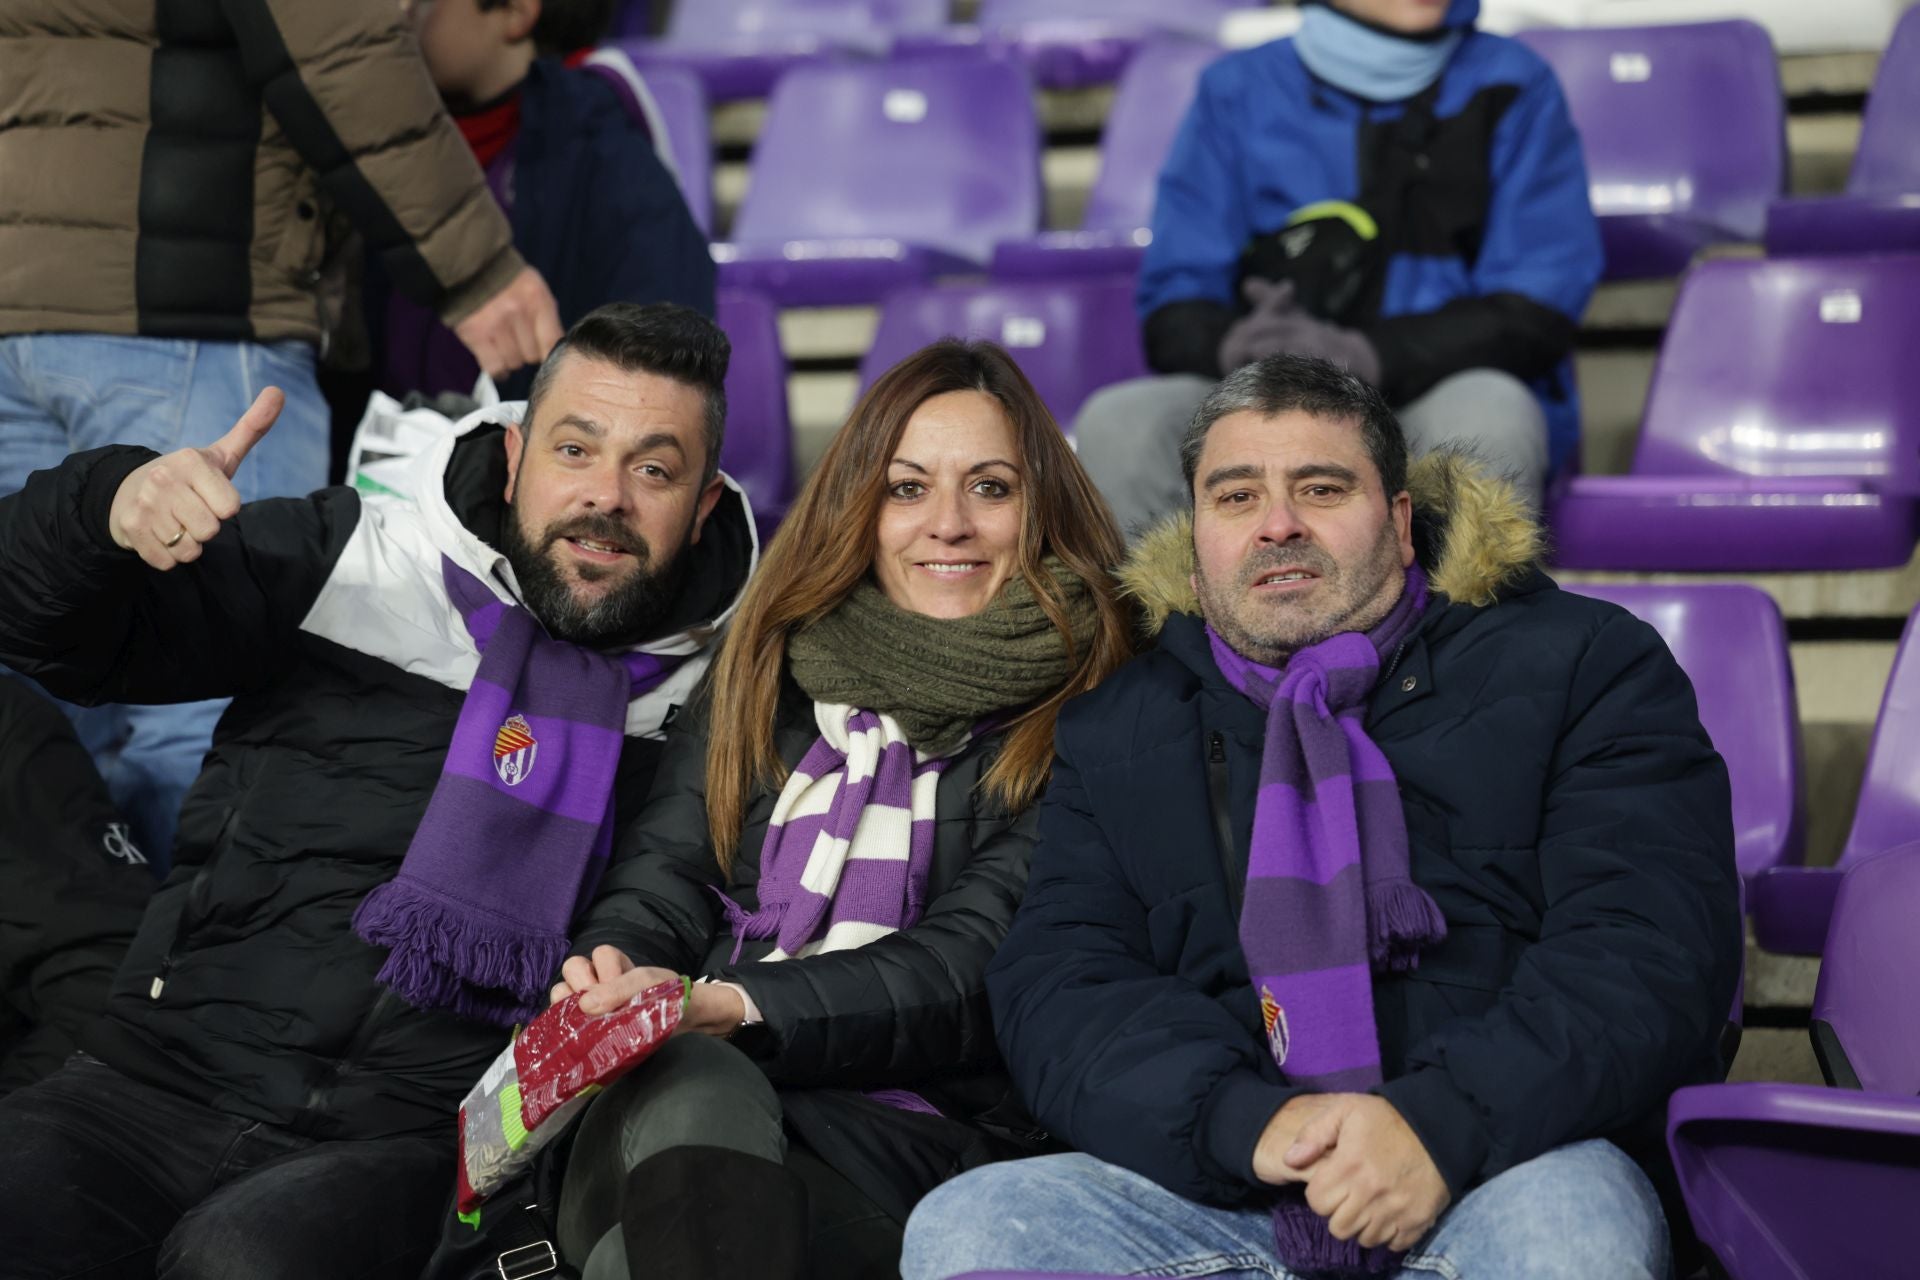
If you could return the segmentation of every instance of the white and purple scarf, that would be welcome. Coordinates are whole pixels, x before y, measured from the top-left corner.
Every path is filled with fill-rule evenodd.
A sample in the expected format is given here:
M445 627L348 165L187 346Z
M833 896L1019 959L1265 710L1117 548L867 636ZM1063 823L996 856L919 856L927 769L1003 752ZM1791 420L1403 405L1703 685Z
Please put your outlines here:
M750 913L723 894L722 904L736 937L735 961L745 940L773 938L777 945L763 960L774 961L857 947L916 923L923 913L934 844L937 789L942 772L971 736L939 756L915 750L893 717L842 704L815 703L815 718L822 734L788 778L777 799L761 851L757 909Z
M1425 579L1416 565L1407 570L1405 591L1388 616L1367 633L1344 632L1293 654L1284 668L1270 668L1244 658L1208 629L1213 656L1223 675L1267 714L1244 902L1239 923L1240 940L1259 999L1268 1047L1289 1083L1324 1092L1364 1092L1383 1080L1372 994L1373 973L1416 968L1421 948L1445 938L1446 924L1433 900L1410 879L1408 842L1398 786L1390 762L1364 729L1367 706L1383 665L1414 634L1429 599ZM1377 1275L1391 1271L1400 1261L1392 1251L1334 1239L1297 1186L1282 1190L1273 1211L1278 1258L1292 1271L1311 1276Z

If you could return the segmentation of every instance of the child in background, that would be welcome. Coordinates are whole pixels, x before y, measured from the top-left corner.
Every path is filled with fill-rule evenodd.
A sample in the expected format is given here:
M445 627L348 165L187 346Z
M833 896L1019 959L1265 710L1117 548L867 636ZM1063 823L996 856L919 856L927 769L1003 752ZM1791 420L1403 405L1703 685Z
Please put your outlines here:
M412 0L408 5L428 70L512 225L515 248L547 278L566 326L607 301L676 302L711 316L714 308L714 270L705 240L643 122L606 79L578 65L607 28L613 0ZM472 391L479 369L452 333L429 312L405 299L370 263L367 310L379 388L394 395ZM523 371L500 388L506 399L523 398L532 370Z

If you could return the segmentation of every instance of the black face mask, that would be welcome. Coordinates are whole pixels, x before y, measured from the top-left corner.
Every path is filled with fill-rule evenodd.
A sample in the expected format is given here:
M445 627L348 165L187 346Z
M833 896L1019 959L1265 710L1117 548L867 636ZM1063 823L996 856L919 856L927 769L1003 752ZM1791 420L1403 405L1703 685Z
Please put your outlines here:
M679 595L688 568L687 539L670 559L655 566L650 545L619 521L607 515L582 515L550 525L535 544L525 536L517 508L512 503L501 523L500 548L512 567L526 606L554 637L590 648L606 649L637 643L652 638ZM590 604L579 600L555 557L556 543L571 536L625 546L633 555L637 565L624 571L627 579ZM581 569L580 577L588 582L618 570Z

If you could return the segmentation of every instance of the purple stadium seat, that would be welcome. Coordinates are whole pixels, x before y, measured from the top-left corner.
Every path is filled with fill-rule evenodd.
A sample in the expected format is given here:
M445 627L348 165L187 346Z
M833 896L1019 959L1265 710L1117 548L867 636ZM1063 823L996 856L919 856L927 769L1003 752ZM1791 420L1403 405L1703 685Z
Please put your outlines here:
M1797 1280L1903 1275L1911 1247L1909 1227L1913 1206L1920 1203L1920 1099L1800 1085L1724 1084L1686 1087L1673 1094L1668 1111L1668 1142L1695 1230L1734 1280Z
M977 48L994 56L1014 58L1023 63L1040 86L1052 89L1075 89L1117 81L1142 43L1158 35L1174 34L1207 41L1215 41L1222 18L1234 7L1234 0L1189 0L1177 5L1164 0L981 0L974 25L904 38L898 48L915 52L957 47Z
M1846 872L1835 903L1831 935L1822 960L1811 1023L1814 1046L1829 1084L1883 1094L1920 1095L1920 1018L1910 992L1913 978L1920 969L1920 936L1912 926L1920 904L1920 843L1907 843L1860 860Z
M700 76L712 101L765 97L787 70L839 54L874 56L888 53L896 34L939 28L947 19L947 0L681 0L675 6L665 38L635 51L645 61L664 61L687 67Z
M1763 948L1780 953L1817 955L1823 952L1843 873L1867 857L1914 839L1920 832L1920 609L1916 609L1906 625L1880 709L1853 822L1847 841L1834 868L1779 867L1755 877L1749 891L1756 939Z
M684 68L652 63L641 71L628 44L614 44L597 49L584 64L607 78L621 95L631 113L644 123L678 182L684 198L698 228L712 235L712 147L707 96L699 78Z
M732 354L725 386L728 402L728 419L721 461L723 469L745 489L752 504L763 547L785 514L796 493L792 443L787 400L787 374L774 307L764 296L723 289L717 297L717 321L731 340Z
M1159 173L1193 96L1201 71L1222 53L1218 45L1177 37L1158 37L1143 45L1122 76L1102 136L1100 169L1079 231L1044 232L1038 238L1005 242L995 248L990 272L997 279L1031 279L1136 272L1148 241Z
M886 299L874 342L862 365L862 386L869 386L892 365L931 342L946 336L988 339L1008 348L1063 428L1069 425L1088 396L1103 386L1147 373L1131 299L1132 280L1111 277L1097 280L924 287L902 290Z
M973 56L797 68L778 85L755 149L750 186L737 218L733 243L713 247L723 284L766 292L786 306L874 302L892 288L926 281L937 274L978 271L997 241L1037 231L1041 214L1038 126L1027 76L1017 65Z
M1771 596L1751 586L1723 584L1673 586L1580 584L1569 589L1618 604L1657 629L1693 683L1703 724L1728 765L1732 790L1736 861L1744 878L1769 867L1799 863L1803 855L1797 713L1785 623Z
M1777 202L1769 208L1765 239L1769 254L1920 252L1920 132L1914 125L1920 118L1920 9L1907 10L1881 60L1867 108L1846 194L1836 197L1791 199Z
M1761 239L1768 204L1783 193L1786 170L1784 103L1774 49L1764 28L1744 20L1654 27L1531 30L1518 37L1551 63L1566 92L1586 153L1592 202L1603 234L1608 279L1676 276L1705 244Z
M1630 475L1573 477L1555 497L1550 513L1560 566L1640 571L1723 571L1830 570L1904 565L1920 533L1920 363L1910 357L1912 334L1920 330L1919 257L1719 260L1698 265L1685 279L1664 341Z
M1920 904L1920 843L1908 843L1860 860L1844 876L1813 1008L1812 1035L1823 1070L1836 1089L1770 1084L1701 1086L1676 1092L1669 1108L1669 1144L1695 1228L1735 1280L1804 1280L1811 1277L1889 1276L1905 1272L1907 1218L1920 1197L1920 1035L1910 984L1920 964L1920 934L1913 929L1914 908Z

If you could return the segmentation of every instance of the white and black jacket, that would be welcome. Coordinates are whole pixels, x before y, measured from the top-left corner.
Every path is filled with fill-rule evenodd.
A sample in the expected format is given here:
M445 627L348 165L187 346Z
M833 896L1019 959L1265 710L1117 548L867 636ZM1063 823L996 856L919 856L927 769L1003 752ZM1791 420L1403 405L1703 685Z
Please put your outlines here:
M155 896L113 987L106 1012L82 1046L127 1075L324 1140L443 1131L468 1086L504 1043L499 1028L406 1004L374 981L385 954L354 935L350 917L367 892L395 875L436 783L478 654L441 582L443 554L512 599L512 574L494 548L506 505L502 422L517 404L476 412L423 463L417 499L364 496L347 487L246 505L192 564L159 574L111 542L106 519L120 481L154 454L120 446L75 455L0 502L0 659L72 701L155 703L232 696L202 773L183 803L172 873ZM631 704L616 787L616 819L624 821L647 795L667 723L697 682L758 555L747 499L732 483L698 541L676 614L642 650L691 656L665 684Z

